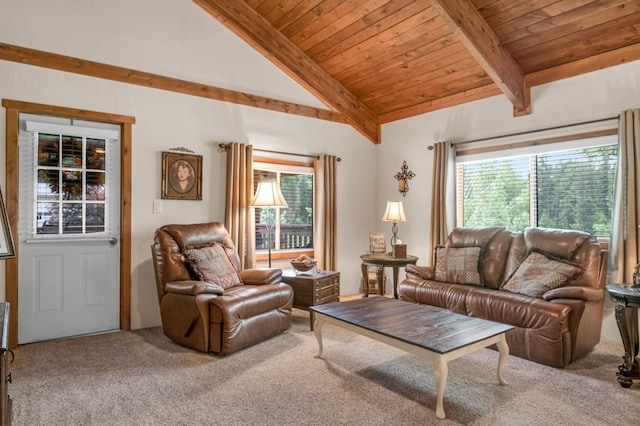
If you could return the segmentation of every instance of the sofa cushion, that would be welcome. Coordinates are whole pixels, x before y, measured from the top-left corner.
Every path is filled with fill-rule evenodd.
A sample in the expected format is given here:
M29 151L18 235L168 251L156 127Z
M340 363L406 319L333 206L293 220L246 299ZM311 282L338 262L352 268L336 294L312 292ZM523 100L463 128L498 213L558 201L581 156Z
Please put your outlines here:
M217 243L206 247L185 249L183 253L187 262L189 268L196 279L207 282L217 284L226 289L242 284L238 273L232 264L221 244Z
M533 297L540 297L549 290L563 286L568 284L570 280L582 273L582 267L566 262L551 259L539 252L531 252L518 268L513 275L505 284L502 289L515 293L519 293Z
M447 246L456 247L470 247L474 246L479 247L482 249L492 240L494 236L504 229L504 227L493 227L475 228L472 227L468 228L455 228L448 237L448 242Z
M581 231L542 228L525 228L524 233L525 243L528 251L538 251L548 254L553 257L570 260L585 241L592 236L588 233Z
M436 247L436 257L434 275L436 281L464 284L481 285L479 269L480 247L463 247L459 248L447 247Z

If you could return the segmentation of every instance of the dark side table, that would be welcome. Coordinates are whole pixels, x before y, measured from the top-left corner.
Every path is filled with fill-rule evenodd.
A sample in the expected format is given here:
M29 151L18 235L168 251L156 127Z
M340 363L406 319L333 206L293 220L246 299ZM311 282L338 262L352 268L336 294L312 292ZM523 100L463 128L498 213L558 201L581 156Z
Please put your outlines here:
M362 260L362 274L364 281L364 297L369 297L368 272L368 266L375 266L378 283L382 283L382 275L384 267L393 267L393 278L394 298L398 299L398 294L397 290L398 284L398 267L404 267L408 264L415 264L419 258L415 256L409 255L403 258L395 258L383 253L370 253L359 256ZM380 294L383 295L381 289Z
M305 310L310 312L310 327L313 332L314 328L314 312L309 309L312 306L320 305L339 301L340 291L340 273L333 271L309 272L301 272L299 273L292 269L282 269L282 281L292 287L294 292L294 296L293 307Z
M640 371L637 358L639 347L638 316L638 307L640 307L640 285L622 284L608 284L605 289L609 294L612 301L615 302L615 317L621 336L625 352L623 365L618 366L617 379L622 387L628 388L633 384L633 380L640 380Z

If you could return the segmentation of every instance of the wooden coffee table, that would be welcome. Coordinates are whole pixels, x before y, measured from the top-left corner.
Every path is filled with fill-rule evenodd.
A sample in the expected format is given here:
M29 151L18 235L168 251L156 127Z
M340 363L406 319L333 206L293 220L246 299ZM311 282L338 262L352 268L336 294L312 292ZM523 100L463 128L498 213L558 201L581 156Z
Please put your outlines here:
M505 336L512 326L454 313L445 309L382 297L375 297L310 307L315 313L315 334L320 348L315 358L321 357L323 349L321 332L324 323L330 323L401 349L432 361L436 387L436 418L445 419L443 399L448 373L448 361L455 359L496 343L499 350L497 377L500 384L507 385L501 371L507 359L509 351Z

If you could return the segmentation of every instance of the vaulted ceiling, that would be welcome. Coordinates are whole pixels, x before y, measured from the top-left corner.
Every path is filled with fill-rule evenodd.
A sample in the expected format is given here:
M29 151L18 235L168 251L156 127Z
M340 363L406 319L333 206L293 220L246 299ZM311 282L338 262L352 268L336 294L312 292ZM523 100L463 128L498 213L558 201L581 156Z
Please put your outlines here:
M325 104L335 114L330 119L347 122L375 143L380 141L380 124L499 94L506 96L513 105L515 116L531 113L530 90L533 86L640 59L640 0L285 0L192 0L260 52Z

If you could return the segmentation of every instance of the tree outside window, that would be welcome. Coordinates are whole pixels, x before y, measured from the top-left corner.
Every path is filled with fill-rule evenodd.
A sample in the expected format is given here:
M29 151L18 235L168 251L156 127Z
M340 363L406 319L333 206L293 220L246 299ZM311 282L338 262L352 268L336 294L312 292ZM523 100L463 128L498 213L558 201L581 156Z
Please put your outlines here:
M529 226L581 230L599 237L610 237L614 177L617 158L617 145L607 145L541 154L467 163L457 164L458 186L463 190L458 192L458 224L465 227L500 226L515 232L520 231Z

